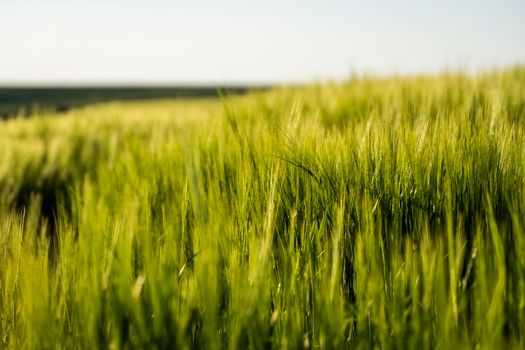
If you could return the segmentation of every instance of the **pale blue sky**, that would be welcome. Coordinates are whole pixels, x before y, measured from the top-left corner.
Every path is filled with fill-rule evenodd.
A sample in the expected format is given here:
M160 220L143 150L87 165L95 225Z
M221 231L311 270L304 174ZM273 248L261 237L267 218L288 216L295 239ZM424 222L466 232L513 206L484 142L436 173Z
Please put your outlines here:
M251 83L298 82L331 79L343 79L354 73L390 74L435 73L446 69L475 71L525 63L525 0L461 1L371 1L255 0L189 1L146 0L0 0L0 84L125 83Z

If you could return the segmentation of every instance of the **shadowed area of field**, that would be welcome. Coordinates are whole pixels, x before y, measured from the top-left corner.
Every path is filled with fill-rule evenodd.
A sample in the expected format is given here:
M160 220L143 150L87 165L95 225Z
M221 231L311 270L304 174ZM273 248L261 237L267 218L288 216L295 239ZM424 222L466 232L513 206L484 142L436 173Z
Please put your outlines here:
M243 94L252 90L268 89L268 86L174 86L168 87L161 87L0 87L0 119L20 115L27 115L40 110L64 111L74 107L78 107L96 103L123 100L136 100L170 98L193 98L216 97L222 95Z

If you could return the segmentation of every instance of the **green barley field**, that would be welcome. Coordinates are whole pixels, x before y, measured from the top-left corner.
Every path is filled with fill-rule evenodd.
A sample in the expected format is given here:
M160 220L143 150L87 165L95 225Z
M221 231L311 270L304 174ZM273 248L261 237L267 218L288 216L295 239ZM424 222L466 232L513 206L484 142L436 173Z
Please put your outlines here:
M417 349L514 349L525 348L525 67L515 68L472 76L454 73L431 76L378 78L355 77L345 82L276 89L244 95L196 100L166 100L104 103L55 114L47 112L0 121L0 349Z

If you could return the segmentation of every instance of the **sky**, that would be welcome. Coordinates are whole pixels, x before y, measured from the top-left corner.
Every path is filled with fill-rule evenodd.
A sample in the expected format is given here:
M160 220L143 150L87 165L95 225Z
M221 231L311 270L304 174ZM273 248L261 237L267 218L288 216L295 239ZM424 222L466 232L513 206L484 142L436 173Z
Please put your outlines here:
M195 0L191 1L161 0L0 0L0 85L135 84L252 84L297 83L323 80L343 80L354 74L372 74L376 75L434 73L446 70L475 72L525 63L525 0L432 1L384 0L355 1L331 0L318 1L308 0Z

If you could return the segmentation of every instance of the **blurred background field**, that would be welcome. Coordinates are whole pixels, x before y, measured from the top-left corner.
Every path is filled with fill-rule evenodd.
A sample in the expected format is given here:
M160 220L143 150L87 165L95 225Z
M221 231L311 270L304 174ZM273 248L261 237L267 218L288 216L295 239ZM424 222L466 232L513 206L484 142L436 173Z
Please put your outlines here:
M104 86L100 87L72 86L49 87L21 86L0 87L0 118L6 118L21 115L26 116L41 111L64 111L76 107L105 102L114 101L178 98L195 98L216 97L220 95L241 94L251 90L261 90L269 87L267 86L183 86L179 87L161 86L141 86L136 87L126 86Z

